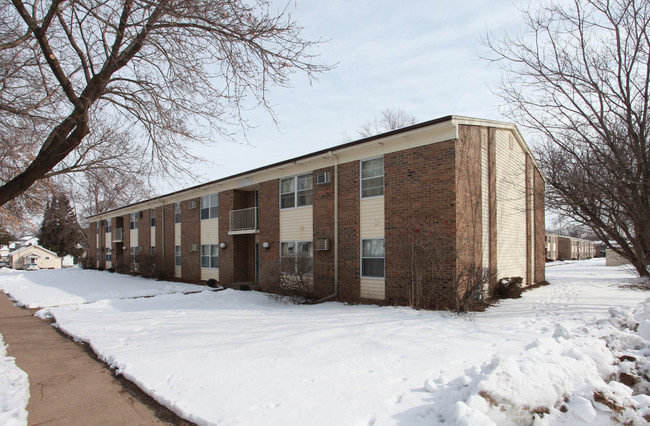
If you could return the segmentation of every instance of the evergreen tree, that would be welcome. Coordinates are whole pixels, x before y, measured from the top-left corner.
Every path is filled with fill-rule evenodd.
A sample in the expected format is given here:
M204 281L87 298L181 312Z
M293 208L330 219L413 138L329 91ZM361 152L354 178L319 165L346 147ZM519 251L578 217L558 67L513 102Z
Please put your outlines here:
M60 194L54 194L51 201L47 203L39 233L39 244L45 248L57 253L61 257L69 254L77 257L81 254L78 245L82 239L82 233L78 224L75 213L67 196Z

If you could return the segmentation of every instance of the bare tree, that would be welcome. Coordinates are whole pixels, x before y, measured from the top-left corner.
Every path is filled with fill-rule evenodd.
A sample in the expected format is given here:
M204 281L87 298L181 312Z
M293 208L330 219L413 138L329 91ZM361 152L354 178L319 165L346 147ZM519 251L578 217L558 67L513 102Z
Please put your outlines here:
M650 148L648 136L650 65L650 3L645 0L575 0L571 2L549 2L535 10L524 10L525 30L519 35L506 35L500 39L488 38L486 43L503 72L503 78L496 91L506 102L506 115L539 136L536 154L548 178L547 203L549 207L589 227L611 249L630 261L640 276L650 276Z
M187 149L186 141L214 141L216 136L230 136L227 124L247 125L241 110L260 105L270 110L266 97L269 85L288 85L290 75L298 70L310 76L329 68L314 63L310 50L315 43L301 38L301 30L286 10L272 11L268 1L154 0L99 1L95 0L55 0L49 3L37 1L0 0L0 134L12 136L2 141L14 144L15 173L1 176L0 207L48 175L81 170L110 154L119 155L119 150L110 143L98 147L83 143L87 135L103 124L117 134L127 132L144 156L140 156L149 171L188 172L188 160L195 160Z
M361 137L368 137L393 130L399 129L416 123L416 118L412 115L400 109L386 109L381 112L379 116L365 122L357 133Z

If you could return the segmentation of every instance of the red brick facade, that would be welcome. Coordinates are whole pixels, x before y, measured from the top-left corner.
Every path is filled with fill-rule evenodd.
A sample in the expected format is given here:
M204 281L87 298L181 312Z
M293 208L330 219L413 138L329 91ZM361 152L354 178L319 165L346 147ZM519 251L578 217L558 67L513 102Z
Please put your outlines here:
M497 128L478 125L458 125L458 138L392 151L388 149L384 155L384 241L385 253L384 300L372 299L367 302L445 308L452 307L463 289L458 279L469 267L489 265L490 271L497 271L496 152ZM360 160L338 162L333 156L323 157L330 165L313 169L312 174L329 173L330 180L313 184L313 242L327 240L327 248L313 251L313 288L320 298L337 294L339 300L353 302L361 301L360 180ZM219 198L219 281L223 284L258 282L262 288L270 288L279 271L280 249L280 180L273 177L233 189L213 189ZM175 243L174 202L144 205L138 223L138 244L146 255L155 244L155 257L168 277L174 277L174 249ZM544 179L529 157L526 162L526 206L534 206L526 212L526 239L535 245L523 248L529 260L533 254L536 262L527 266L528 283L544 280ZM195 195L181 200L181 279L190 282L201 282L201 198ZM112 217L112 228L124 228L124 242L114 243L113 266L129 262L129 214ZM233 232L230 228L230 212L257 206L257 229L252 232ZM103 222L91 222L89 234L91 260L96 254L97 237L101 248L105 245L103 229L95 235L95 226L103 226ZM155 214L155 241L151 241L150 208ZM338 211L335 212L335 194L338 194ZM335 235L335 218L338 218L338 236ZM101 251L99 266L105 264ZM291 168L287 166L286 176L291 176ZM486 224L489 228L485 237L483 228ZM490 291L496 283L495 279L491 281ZM484 250L484 240L490 246ZM334 273L338 262L338 276Z

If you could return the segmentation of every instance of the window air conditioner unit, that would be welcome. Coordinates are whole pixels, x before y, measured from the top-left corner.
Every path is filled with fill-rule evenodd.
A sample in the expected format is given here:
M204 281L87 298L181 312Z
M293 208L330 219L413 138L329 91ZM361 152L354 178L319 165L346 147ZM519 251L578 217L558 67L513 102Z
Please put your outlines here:
M189 249L190 252L195 252L199 249L198 248L197 244L190 244Z
M189 201L188 206L189 209L195 209L197 206L197 202L193 200L191 201Z
M322 184L329 183L330 181L330 172L320 172L315 175L315 183L318 184Z
M315 249L318 251L325 251L329 250L329 240L326 238L315 239Z

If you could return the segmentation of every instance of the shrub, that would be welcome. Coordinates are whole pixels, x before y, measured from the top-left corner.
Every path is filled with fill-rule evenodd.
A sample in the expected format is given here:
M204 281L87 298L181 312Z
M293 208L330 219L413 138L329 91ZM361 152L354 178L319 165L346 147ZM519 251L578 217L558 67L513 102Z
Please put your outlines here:
M100 266L98 266L97 269L99 271L103 271L104 269L104 267Z
M521 277L511 277L509 278L503 278L498 282L496 287L495 296L500 299L515 298L520 298L522 293L524 289L522 288L523 278Z
M107 272L113 273L115 272L115 268L112 267L107 269L109 271Z
M214 288L218 287L218 285L219 285L217 280L213 278L211 278L206 281L207 286Z
M95 268L93 262L87 257L82 257L79 262L80 267L83 269L93 269Z

